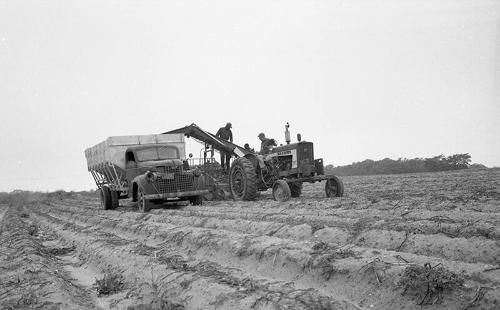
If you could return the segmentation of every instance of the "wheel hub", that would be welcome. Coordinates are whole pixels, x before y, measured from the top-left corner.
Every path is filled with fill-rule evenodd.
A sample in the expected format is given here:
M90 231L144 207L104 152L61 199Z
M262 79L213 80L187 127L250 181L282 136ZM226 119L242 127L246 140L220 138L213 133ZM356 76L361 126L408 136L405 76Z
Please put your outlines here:
M245 186L243 174L240 168L236 168L232 173L232 187L234 192L239 195L242 195L244 190L244 184Z

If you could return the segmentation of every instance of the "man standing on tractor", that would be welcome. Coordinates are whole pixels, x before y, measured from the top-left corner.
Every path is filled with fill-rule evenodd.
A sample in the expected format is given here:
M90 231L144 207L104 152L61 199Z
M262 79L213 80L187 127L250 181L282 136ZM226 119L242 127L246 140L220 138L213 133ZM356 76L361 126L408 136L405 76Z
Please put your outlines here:
M233 141L233 137L231 129L232 128L232 124L228 122L224 127L219 128L219 129L216 134L216 136L232 143ZM230 161L231 155L228 153L221 150L220 152L221 160L221 165L223 169L227 169L229 172L230 166Z
M277 146L277 142L273 139L269 138L266 138L264 133L260 133L258 136L261 141L261 148L259 154L261 155L265 155L269 153L272 146Z

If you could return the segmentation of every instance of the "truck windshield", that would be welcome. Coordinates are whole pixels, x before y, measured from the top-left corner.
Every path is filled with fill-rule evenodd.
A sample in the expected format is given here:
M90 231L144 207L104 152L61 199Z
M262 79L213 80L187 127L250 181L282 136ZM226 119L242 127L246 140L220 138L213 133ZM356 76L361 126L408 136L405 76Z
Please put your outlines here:
M141 149L136 151L137 159L139 161L152 161L170 159L179 159L177 148L173 147L153 147L151 148Z

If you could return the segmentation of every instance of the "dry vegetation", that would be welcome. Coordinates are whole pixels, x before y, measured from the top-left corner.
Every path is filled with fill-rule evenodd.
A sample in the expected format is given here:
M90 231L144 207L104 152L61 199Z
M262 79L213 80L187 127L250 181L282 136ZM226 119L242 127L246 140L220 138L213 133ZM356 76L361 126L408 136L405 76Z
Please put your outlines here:
M499 309L500 302L500 170L489 169L433 173L357 177L344 177L347 197L331 199L324 198L322 184L304 185L303 197L283 203L273 202L268 192L254 202L208 202L201 206L183 206L153 209L149 214L139 214L130 201L121 201L121 208L111 211L98 210L98 197L87 193L20 194L0 197L4 202L0 207L0 304L4 309L51 308L90 309L94 308L149 309Z

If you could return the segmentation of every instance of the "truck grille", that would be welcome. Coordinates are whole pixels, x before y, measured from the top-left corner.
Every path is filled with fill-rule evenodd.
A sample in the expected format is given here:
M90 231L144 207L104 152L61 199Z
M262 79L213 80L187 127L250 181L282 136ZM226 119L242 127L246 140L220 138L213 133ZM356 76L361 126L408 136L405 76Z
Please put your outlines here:
M157 166L156 169L156 171L163 173L182 173L182 166L173 167L171 166Z
M160 193L167 193L181 191L191 191L196 189L194 178L193 174L184 174L174 173L173 179L169 179L162 176L158 180L159 189Z

